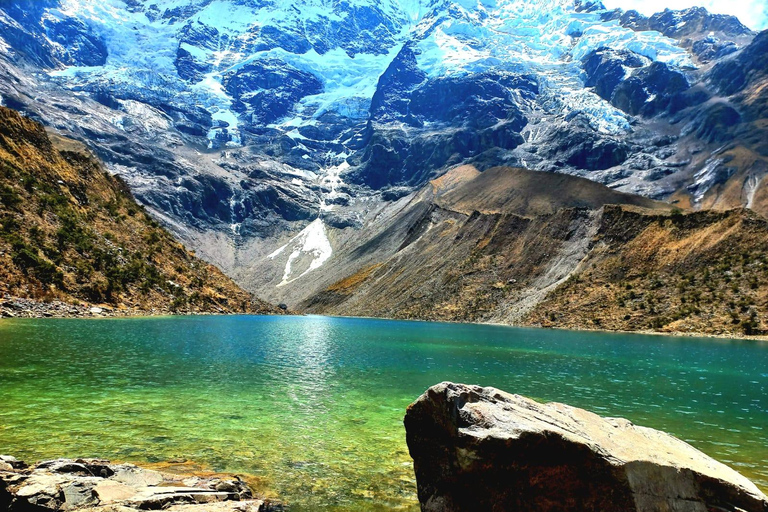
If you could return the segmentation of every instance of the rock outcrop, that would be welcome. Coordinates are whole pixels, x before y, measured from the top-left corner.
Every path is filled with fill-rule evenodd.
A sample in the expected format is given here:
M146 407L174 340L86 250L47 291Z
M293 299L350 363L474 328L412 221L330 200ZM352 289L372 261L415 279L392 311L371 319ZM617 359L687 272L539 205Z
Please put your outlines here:
M543 404L495 389L444 382L431 388L408 408L405 420L409 450L414 461L422 512L491 511L580 511L683 511L687 512L732 511L765 512L768 508L768 499L746 478L674 437L653 429L636 426L624 419L604 418L583 410L557 403Z
M282 506L255 498L250 488L240 478L216 475L201 477L196 476L168 474L141 468L131 464L112 464L108 461L93 459L60 459L41 462L32 467L9 456L0 456L0 511L7 510L13 512L31 511L86 510L108 512L130 512L136 510L165 510L181 512L210 511L266 512L282 510Z
M46 132L43 126L7 108L0 107L0 298L0 316L73 316L117 310L129 314L184 313L283 313L280 309L256 298L240 288L218 269L199 260L149 216L148 212L138 205L123 181L105 172L101 164L79 143Z

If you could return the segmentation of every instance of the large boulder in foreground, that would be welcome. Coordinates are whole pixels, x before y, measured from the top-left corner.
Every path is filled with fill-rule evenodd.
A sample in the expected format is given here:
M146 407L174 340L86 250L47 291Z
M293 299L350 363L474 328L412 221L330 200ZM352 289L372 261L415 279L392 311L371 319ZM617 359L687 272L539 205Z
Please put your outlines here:
M431 388L408 408L405 420L409 450L414 462L421 508L425 512L494 511L557 512L622 511L655 512L768 512L768 499L748 479L683 442L663 432L634 425L626 419L604 418L586 411L558 403L543 404L495 389L443 382Z

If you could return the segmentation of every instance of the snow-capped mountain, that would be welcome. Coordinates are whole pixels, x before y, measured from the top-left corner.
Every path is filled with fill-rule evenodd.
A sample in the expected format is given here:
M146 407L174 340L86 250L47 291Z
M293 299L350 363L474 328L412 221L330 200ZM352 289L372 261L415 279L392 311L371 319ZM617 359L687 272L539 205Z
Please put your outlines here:
M191 246L254 288L289 289L287 285L331 262L335 247L354 243L354 232L372 223L385 204L404 197L453 166L470 162L482 169L500 164L582 176L624 191L706 207L723 198L723 187L736 174L746 199L728 201L751 206L766 173L764 145L741 140L753 115L740 96L748 85L725 92L715 79L726 67L749 68L737 61L756 35L732 17L712 15L701 9L669 11L647 18L635 12L607 11L599 2L587 0L151 0L15 0L0 7L1 96L6 105L23 110L56 129L91 143L113 172L123 176L139 199ZM757 156L736 163L729 151L739 146Z

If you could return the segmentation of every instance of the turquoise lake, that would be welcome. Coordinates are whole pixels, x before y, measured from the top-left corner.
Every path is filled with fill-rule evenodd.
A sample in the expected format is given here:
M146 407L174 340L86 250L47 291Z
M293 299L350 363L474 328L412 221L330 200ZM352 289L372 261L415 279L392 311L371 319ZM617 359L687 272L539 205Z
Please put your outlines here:
M758 342L509 328L505 327L322 317L263 317L237 316L91 320L3 320L0 324L0 451L31 461L62 456L91 456L123 461L156 462L185 458L213 470L251 475L263 491L282 498L296 511L340 511L417 510L414 479L402 424L405 407L431 385L445 380L493 386L540 400L563 402L670 432L753 479L764 491L768 486L768 344Z

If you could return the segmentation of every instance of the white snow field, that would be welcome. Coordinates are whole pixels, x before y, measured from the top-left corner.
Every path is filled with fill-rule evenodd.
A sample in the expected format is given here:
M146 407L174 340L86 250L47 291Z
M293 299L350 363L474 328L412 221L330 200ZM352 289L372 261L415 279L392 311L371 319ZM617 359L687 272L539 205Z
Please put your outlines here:
M242 0L147 0L138 8L131 8L122 0L63 0L62 9L50 11L50 16L75 15L105 39L110 54L105 66L59 69L51 74L71 85L98 82L144 94L162 94L208 111L215 123L208 133L209 149L224 139L228 147L242 144L241 127L248 121L235 111L234 101L223 84L224 77L257 60L275 59L316 77L322 84L322 92L304 98L284 117L269 125L300 143L306 138L297 129L315 124L328 112L354 120L365 121L379 79L406 43L416 46L417 66L430 78L498 70L537 75L540 87L540 105L548 115L561 118L578 111L587 116L595 130L616 135L630 130L630 118L585 87L580 60L597 48L629 49L647 58L682 69L694 67L687 52L670 39L655 32L635 32L614 22L601 22L600 12L577 12L575 0L322 0L301 0L266 2ZM289 252L280 287L322 266L334 253L322 219L316 219L284 246L268 256L272 259ZM335 40L326 34L312 33L313 27L348 23L362 11L378 20L374 44L350 51L345 40ZM321 213L333 210L349 153L342 151L328 156L320 174L298 171L292 182L313 181L329 191L321 203ZM289 51L284 43L266 50L249 43L265 26L306 41L323 36L325 46L318 49L305 45ZM174 63L180 48L208 70L195 84L181 79ZM146 108L147 130L161 130L166 121L157 110ZM200 40L184 39L190 28L214 35ZM141 107L135 102L125 102L125 108L137 112ZM230 225L233 236L240 234L240 224ZM704 172L696 179L706 181L711 173ZM367 39L353 33L356 41ZM122 119L112 121L119 127Z
M238 116L231 110L232 100L222 86L222 76L254 60L275 58L316 76L324 85L323 93L304 98L293 114L275 124L292 129L331 111L353 118L364 118L379 79L405 42L417 40L419 67L432 77L476 72L499 68L517 72L535 72L541 76L544 93L553 96L556 113L566 114L576 109L585 112L602 131L617 132L628 129L627 116L591 92L583 90L583 78L578 61L596 48L606 46L616 49L624 48L680 68L693 68L689 55L672 40L653 32L635 32L612 22L602 22L598 13L577 13L572 0L350 0L354 7L377 6L391 25L394 45L351 55L338 45L321 55L313 49L297 54L278 48L245 54L232 50L234 41L243 40L262 27L270 26L289 31L306 30L308 22L320 20L343 21L350 13L334 7L334 0L299 0L279 2L260 8L239 0L218 0L202 3L198 0L151 0L161 14L167 9L186 8L184 17L150 19L145 12L129 12L122 0L64 0L63 12L79 17L107 40L109 59L104 67L61 69L54 74L74 80L108 80L130 87L146 87L159 76L167 89L168 83L181 82L173 63L180 45L198 61L211 64L213 70L195 85L177 83L177 94L211 111L214 119L228 125L232 145L239 145ZM180 42L182 28L188 24L201 24L218 31L218 41L208 41L205 47ZM214 127L208 137L213 140L220 128Z

